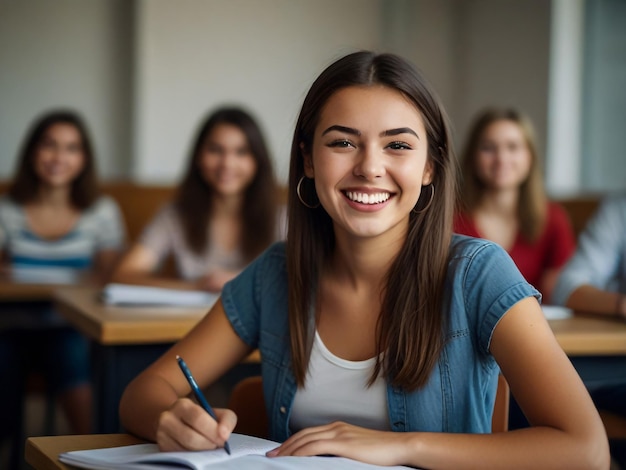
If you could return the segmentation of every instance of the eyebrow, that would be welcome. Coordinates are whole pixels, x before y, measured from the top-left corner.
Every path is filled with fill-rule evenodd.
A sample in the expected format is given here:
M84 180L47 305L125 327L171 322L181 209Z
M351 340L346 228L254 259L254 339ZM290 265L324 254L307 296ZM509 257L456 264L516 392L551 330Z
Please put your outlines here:
M390 136L394 136L406 133L411 134L418 138L419 139L418 135L415 131L408 127L402 127L404 128L399 128L387 130L382 133L381 132L381 137Z
M362 134L359 130L352 128L344 126L337 125L333 125L326 129L322 134L322 136L332 131L337 131L353 135L359 136Z
M419 139L418 135L415 131L408 127L402 127L383 131L380 135L381 137L394 136L406 133L413 135ZM332 131L337 131L345 133L352 135L360 136L361 132L356 129L344 126L337 125L333 125L323 131L322 136Z

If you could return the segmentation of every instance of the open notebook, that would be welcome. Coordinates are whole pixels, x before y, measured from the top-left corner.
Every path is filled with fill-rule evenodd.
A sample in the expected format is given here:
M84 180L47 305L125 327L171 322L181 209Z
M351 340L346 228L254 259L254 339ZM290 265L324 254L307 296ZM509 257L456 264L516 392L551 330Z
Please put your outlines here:
M161 305L193 307L198 306L204 306L211 307L217 300L219 296L218 294L201 291L192 291L171 289L156 287L112 283L105 286L101 293L101 299L105 304L112 305Z
M253 469L258 470L283 469L313 470L330 468L339 470L384 468L343 458L331 457L290 457L268 458L264 456L266 452L277 447L279 443L259 438L233 433L229 439L232 455L228 455L223 449L193 452L160 452L155 444L143 444L112 448L66 452L59 455L59 460L66 464L85 469L96 470L126 469L131 470L155 470L171 468L197 470L208 470L213 468L239 470ZM383 467L387 469L405 469L408 467Z

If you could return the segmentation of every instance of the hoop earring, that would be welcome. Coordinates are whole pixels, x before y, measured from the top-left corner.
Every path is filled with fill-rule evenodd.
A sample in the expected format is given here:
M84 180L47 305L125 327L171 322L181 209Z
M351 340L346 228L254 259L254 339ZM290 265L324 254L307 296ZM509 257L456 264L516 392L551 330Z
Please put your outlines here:
M417 214L421 214L428 210L432 204L434 198L434 194L435 190L434 183L432 183L427 186L431 186L431 195L429 201L425 207L419 210L415 210L415 208L413 208L412 212Z
M315 209L319 207L320 205L319 199L316 205L311 205L305 202L301 194L301 186L306 176L302 176L299 181L296 189L297 195L301 203L306 207L311 209Z

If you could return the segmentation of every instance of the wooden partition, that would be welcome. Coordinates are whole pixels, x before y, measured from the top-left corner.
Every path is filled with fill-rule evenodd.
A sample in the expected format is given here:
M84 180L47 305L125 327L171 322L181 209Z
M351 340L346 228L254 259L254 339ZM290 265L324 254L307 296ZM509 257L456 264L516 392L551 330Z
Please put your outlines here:
M577 196L560 199L556 201L561 204L568 214L574 230L577 236L583 231L587 222L597 209L599 204L602 199L602 195L585 195L581 196Z
M145 227L155 215L159 209L173 197L175 189L173 186L143 185L130 182L107 182L102 185L102 191L116 200L123 215L126 226L129 241L135 241Z

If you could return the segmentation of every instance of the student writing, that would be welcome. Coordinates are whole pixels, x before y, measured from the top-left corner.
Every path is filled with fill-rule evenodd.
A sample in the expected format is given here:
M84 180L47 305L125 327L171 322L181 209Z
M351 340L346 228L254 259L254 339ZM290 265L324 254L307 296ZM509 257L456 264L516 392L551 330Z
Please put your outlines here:
M425 468L607 468L608 447L602 424L582 383L554 338L537 302L538 292L525 281L506 253L494 243L451 234L455 194L455 162L446 115L434 92L413 66L395 55L358 52L339 59L320 74L306 96L293 134L289 180L289 221L287 242L275 244L223 289L221 299L189 334L127 386L120 407L122 421L127 430L157 442L163 450L222 447L237 421L231 410L216 409L217 422L186 397L190 390L173 357L182 355L204 388L257 347L261 350L265 402L270 423L270 438L283 443L268 456L331 454L382 465L405 464ZM534 426L526 430L489 434L499 368Z

